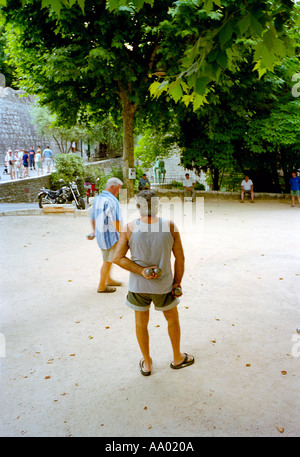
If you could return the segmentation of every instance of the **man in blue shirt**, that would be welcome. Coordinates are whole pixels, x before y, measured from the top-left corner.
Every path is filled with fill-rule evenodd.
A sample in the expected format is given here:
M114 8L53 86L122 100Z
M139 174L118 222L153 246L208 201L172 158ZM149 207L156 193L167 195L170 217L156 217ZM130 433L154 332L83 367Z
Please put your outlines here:
M95 198L91 213L91 221L93 229L93 235L96 236L97 241L102 253L103 263L100 272L100 280L97 291L99 293L108 293L115 292L116 288L110 286L118 286L122 284L111 279L110 274L116 243L118 242L122 228L122 221L119 202L117 198L123 184L122 181L117 178L110 178L106 184L105 190Z
M292 177L289 182L291 191L292 203L292 207L296 206L295 205L295 196L299 197L298 198L299 208L300 206L300 177L297 177L296 172L292 172Z
M47 168L47 172L50 173L51 171L51 161L53 161L53 154L52 150L49 149L49 146L47 146L45 150L44 148L43 155L43 157L45 161L45 164Z

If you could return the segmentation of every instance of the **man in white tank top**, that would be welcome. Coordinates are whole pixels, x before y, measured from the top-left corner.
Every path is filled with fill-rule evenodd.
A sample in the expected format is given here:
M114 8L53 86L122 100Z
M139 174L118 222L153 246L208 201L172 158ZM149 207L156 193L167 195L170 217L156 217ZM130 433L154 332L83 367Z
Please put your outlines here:
M156 310L162 310L168 323L168 330L173 351L173 360L170 366L174 369L182 368L194 363L194 357L180 351L180 327L177 307L179 300L175 293L175 289L180 288L184 270L184 254L179 232L173 222L157 216L158 212L159 200L155 193L150 190L144 190L137 195L137 205L141 218L128 223L121 234L115 250L113 262L126 270L130 271L127 300L126 305L135 310L136 330L136 335L143 357L140 362L140 370L143 376L150 376L152 368L152 359L150 354L148 326L150 305L153 301ZM173 275L171 266L171 256L172 252L175 258ZM149 267L153 269L158 267L162 272L148 272ZM125 256L129 249L131 253L131 259Z

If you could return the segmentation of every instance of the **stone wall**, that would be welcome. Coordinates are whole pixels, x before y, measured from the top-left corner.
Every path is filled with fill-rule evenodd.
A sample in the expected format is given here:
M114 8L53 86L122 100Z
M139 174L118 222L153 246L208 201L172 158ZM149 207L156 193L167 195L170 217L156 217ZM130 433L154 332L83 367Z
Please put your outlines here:
M27 178L10 181L2 182L0 184L0 203L15 203L24 202L31 203L37 200L37 196L39 192L42 187L50 188L50 175L46 175L38 177L31 178Z
M3 165L5 156L9 148L10 149L15 150L19 148L28 150L32 145L36 151L37 146L41 146L42 150L49 144L54 153L58 153L57 148L54 142L38 136L35 128L32 122L31 111L34 101L33 97L29 96L24 96L24 92L20 90L18 91L12 89L8 87L4 88L0 86L0 164Z
M24 202L31 203L35 201L39 192L42 187L50 188L50 174L38 177L18 179L11 181L0 182L0 203L15 203ZM122 166L122 158L116 158L93 163L85 164L86 168L86 173L88 177L90 167L102 168L105 174L110 171L111 167L118 168Z
M105 173L105 171L110 171L112 167L113 168L122 168L123 161L122 158L116 158L112 159L109 159L96 162L92 162L86 163L84 164L86 168L86 174L88 177L89 170L94 169L92 168L103 169Z

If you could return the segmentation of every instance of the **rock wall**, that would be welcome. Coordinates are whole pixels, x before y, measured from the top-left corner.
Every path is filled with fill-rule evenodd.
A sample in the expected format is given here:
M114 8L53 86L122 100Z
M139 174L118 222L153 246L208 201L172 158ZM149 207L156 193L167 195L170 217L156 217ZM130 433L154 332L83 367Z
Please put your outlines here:
M49 144L55 154L57 151L56 145L52 142L44 138L39 137L33 124L30 112L34 102L33 96L24 96L24 92L14 90L8 87L4 88L0 86L0 164L4 165L4 158L9 148L13 150L20 148L29 150L32 145L36 149L38 145L43 149Z
M37 201L37 196L39 192L42 187L50 188L50 174L44 176L31 178L27 178L10 181L2 182L0 184L0 203L16 203L23 202L32 203Z

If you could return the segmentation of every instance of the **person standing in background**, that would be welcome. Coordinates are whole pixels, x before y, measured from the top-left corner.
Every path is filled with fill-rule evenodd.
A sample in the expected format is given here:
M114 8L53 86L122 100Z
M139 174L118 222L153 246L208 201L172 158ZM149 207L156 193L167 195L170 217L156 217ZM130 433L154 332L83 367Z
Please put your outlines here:
M95 198L90 215L93 231L91 239L96 236L97 241L102 253L103 263L100 272L100 279L97 291L99 293L111 293L116 291L115 286L119 286L123 284L114 280L110 276L115 247L119 239L122 228L122 221L119 201L117 198L123 184L121 180L117 178L109 178L103 192Z
M43 157L45 161L45 164L47 168L47 173L51 173L51 162L53 162L53 153L51 149L50 149L48 145L44 150L43 153Z
M23 150L23 154L22 159L24 174L24 178L27 177L29 177L29 155L27 151L25 150Z
M32 148L28 151L29 155L29 162L30 170L35 169L35 151L33 150L33 146L30 147Z
M40 148L40 146L38 146L37 151L35 154L35 166L37 170L37 175L39 176L41 170L41 175L43 175L43 169L42 156L42 152Z
M290 188L292 190L290 190L292 201L292 207L295 207L295 196L297 196L298 200L299 208L300 206L300 177L297 176L296 172L292 172L292 177L291 177L289 182Z

